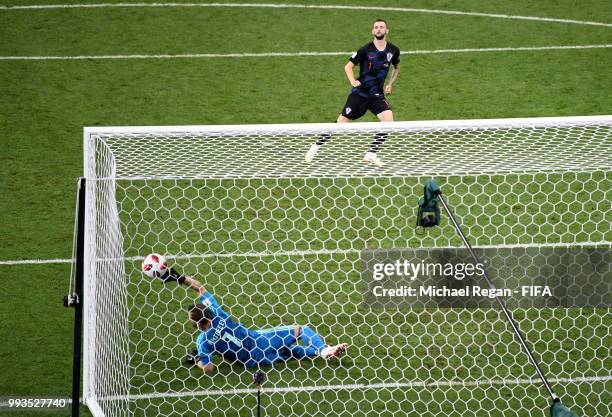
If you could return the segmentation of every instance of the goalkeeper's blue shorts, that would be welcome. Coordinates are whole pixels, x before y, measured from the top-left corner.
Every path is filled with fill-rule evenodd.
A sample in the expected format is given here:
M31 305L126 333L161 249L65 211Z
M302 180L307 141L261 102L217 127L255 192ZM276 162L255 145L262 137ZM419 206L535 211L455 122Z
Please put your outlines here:
M255 341L255 347L251 352L251 358L246 364L246 366L268 365L281 361L286 361L292 357L291 351L291 347L297 343L295 335L294 325L280 326L274 328L251 331L251 334Z

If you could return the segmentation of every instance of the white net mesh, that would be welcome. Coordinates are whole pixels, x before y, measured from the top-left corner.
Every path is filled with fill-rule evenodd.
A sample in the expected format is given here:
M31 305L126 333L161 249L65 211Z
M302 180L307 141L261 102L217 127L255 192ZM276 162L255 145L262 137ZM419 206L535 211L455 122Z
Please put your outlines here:
M251 378L253 369L216 358L217 372L213 377L180 362L185 353L194 348L197 332L188 324L186 308L195 299L187 288L148 279L140 272L140 258L150 252L164 253L186 274L196 276L234 317L253 330L297 323L310 326L330 344L349 343L347 355L335 362L317 358L283 361L263 368L269 380L263 386L262 415L305 416L353 415L488 416L542 415L550 400L499 309L376 309L363 304L362 249L460 247L461 241L448 221L424 234L415 232L417 202L425 179L436 176L473 245L488 247L541 246L611 246L612 117L544 120L515 120L380 124L99 129L86 132L88 195L88 221L85 395L93 411L107 416L180 415L252 415L257 401ZM610 354L612 317L608 308L514 308L515 317L559 395L580 415L609 416L612 385ZM386 165L382 168L366 166L360 161L375 135L388 133L378 153ZM332 134L311 163L304 162L304 154L322 134Z

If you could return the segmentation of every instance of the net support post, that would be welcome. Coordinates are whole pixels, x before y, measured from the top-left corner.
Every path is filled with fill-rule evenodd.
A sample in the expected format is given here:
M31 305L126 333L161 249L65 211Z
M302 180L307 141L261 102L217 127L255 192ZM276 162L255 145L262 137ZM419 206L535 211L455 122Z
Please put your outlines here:
M64 306L75 309L74 325L73 330L73 365L71 403L71 417L79 417L80 413L80 397L81 375L83 312L84 264L85 210L85 186L86 182L85 178L80 178L78 185L77 214L76 231L76 262L75 285L74 292L64 297Z

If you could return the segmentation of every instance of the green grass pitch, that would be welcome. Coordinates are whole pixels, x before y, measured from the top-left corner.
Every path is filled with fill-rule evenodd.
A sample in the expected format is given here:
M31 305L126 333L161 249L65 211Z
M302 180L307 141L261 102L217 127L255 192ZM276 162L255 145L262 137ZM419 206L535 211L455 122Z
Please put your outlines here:
M349 89L342 69L346 56L313 56L303 57L100 60L0 60L0 260L70 259L77 176L82 175L82 126L155 125L329 122L335 120ZM205 53L351 51L370 40L369 27L375 17L389 20L390 38L403 52L420 50L612 44L612 28L603 26L440 14L338 9L176 8L7 10L0 7L0 56L50 56ZM418 120L588 115L610 114L612 48L431 54L403 54L399 79L390 98L396 120ZM0 264L3 284L0 288L0 397L70 396L73 313L60 305L68 286L68 263L12 265ZM418 0L407 4L384 0L378 6L455 10L612 23L612 13L608 1L519 1L515 2ZM495 407L511 408L516 398L500 388L488 393L484 388L415 387L408 390L354 391L351 399L405 398L413 412L425 412L432 398L446 398L436 415L466 412L455 408L456 398L477 398L477 404L465 403L466 408ZM296 406L306 415L315 406L323 415L344 408L338 392L328 391L309 395L310 402ZM539 387L524 386L523 400L544 411L547 401ZM433 314L430 323L397 325L399 330L427 335L429 325L443 318ZM289 363L291 370L330 379L333 374L314 365L301 368ZM192 385L208 387L206 378L191 370L176 371ZM219 297L239 318L248 315L231 293ZM561 388L561 393L583 401L593 394L582 392L579 384ZM603 369L611 369L609 350L593 350L590 361L600 361ZM594 384L603 404L612 402L610 381ZM276 393L266 398L269 415L284 414ZM0 5L65 3L60 0L44 2L0 0ZM538 335L538 320L521 322L527 334ZM366 0L335 0L329 4L373 6ZM589 410L593 416L605 415L605 405ZM36 411L35 416L58 416L60 411ZM303 400L298 393L287 394L286 403ZM254 399L234 397L248 410ZM283 368L270 372L272 380L281 381ZM322 315L321 334L333 334ZM235 380L221 368L222 376L238 386L245 381ZM188 400L174 405L177 411L190 409ZM531 377L530 368L520 368L523 372L517 377ZM313 292L317 289L304 277L302 283ZM20 413L0 409L0 415L14 416ZM579 315L573 324L594 319ZM357 416L369 410L345 409ZM428 365L435 376L436 363L433 358ZM259 265L265 282L267 265ZM295 301L307 303L307 292ZM402 235L388 244L401 244ZM379 411L382 402L368 405ZM377 373L363 378L383 378ZM415 364L406 363L405 373ZM164 372L158 362L155 371ZM215 406L224 406L221 397Z

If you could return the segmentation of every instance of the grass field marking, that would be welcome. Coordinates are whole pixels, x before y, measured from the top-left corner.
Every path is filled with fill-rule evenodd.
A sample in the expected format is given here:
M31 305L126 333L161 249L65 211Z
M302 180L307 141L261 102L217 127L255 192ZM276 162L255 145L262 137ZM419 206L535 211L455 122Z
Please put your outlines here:
M274 8L283 9L287 8L302 9L326 9L397 12L438 14L485 17L492 18L522 20L572 24L612 27L612 24L608 23L567 19L514 15L447 10L416 8L370 6L332 5L279 4L258 3L148 3L99 3L95 4L64 4L30 5L0 6L0 10L28 10L82 8L117 8L140 7L191 7L189 8L200 7L237 8L243 7L254 8Z
M262 393L270 393L303 392L337 390L378 389L415 388L456 387L454 386L471 387L498 385L528 385L540 383L541 379L508 379L492 380L485 379L472 381L435 381L431 382L421 381L397 382L369 384L356 384L309 386L260 388ZM191 391L178 392L174 391L162 393L158 392L154 393L137 395L100 397L99 400L136 400L160 398L172 398L206 396L235 395L257 393L258 389L254 388L245 388L243 389L219 390ZM568 378L554 378L548 380L552 383L576 383L607 382L612 380L612 375L599 376ZM8 405L8 401L0 401L0 407ZM72 402L71 398L64 398L68 404ZM33 397L43 398L45 396L28 396L28 398Z
M315 250L293 251L265 252L259 252L203 254L198 253L174 255L170 254L166 257L176 260L203 259L216 257L220 258L243 257L259 258L273 256L285 256L289 257L294 256L323 255L346 254L356 254L362 251L358 249L339 249L337 250ZM524 248L547 247L545 248L562 247L612 247L612 242L578 242L576 243L520 244L492 245L474 245L473 247L477 249L488 249L492 248L499 249ZM0 260L0 266L46 264L62 264L75 262L73 259L34 259L32 260ZM141 256L123 257L122 260L134 262L142 259ZM118 259L107 259L111 261L115 261Z
M406 54L412 54L416 55L423 54L433 54L456 53L488 52L505 52L528 51L564 50L579 49L587 49L608 48L612 47L612 44L601 44L597 45L563 45L557 46L523 47L510 47L488 48L476 48L454 49L426 50L418 50L403 52Z
M71 263L74 261L71 259L31 259L29 260L0 260L0 266L21 265L47 264L60 264Z
M353 52L265 52L261 53L239 53L217 54L162 54L148 55L142 54L120 55L101 55L61 56L0 56L0 60L93 60L116 59L178 59L209 58L234 58L267 57L291 57L314 56L326 56L349 55Z
M317 385L309 386L261 388L261 392L272 394L277 393L318 391L357 390L389 389L404 388L414 388L459 387L473 387L497 385L536 385L541 383L541 379L504 379L494 380L485 379L472 381L435 381L431 382L423 381L393 382L388 383L360 384ZM147 394L123 396L113 396L98 399L102 400L136 400L160 398L172 398L206 396L236 395L257 393L257 388L246 388L242 389L212 390L176 392L159 392ZM548 379L552 383L576 383L607 382L612 380L612 375L600 376L569 378L558 378Z
M0 56L0 61L40 61L71 60L91 60L136 59L195 59L218 58L285 57L324 56L349 56L352 52L263 52L261 53L240 53L218 54L168 54L146 55L141 54L127 55L97 55L65 56ZM526 47L479 48L451 49L429 50L415 50L402 52L403 54L416 55L463 53L496 52L544 51L551 50L570 50L611 48L612 44L602 44L598 45L578 45L556 46Z

